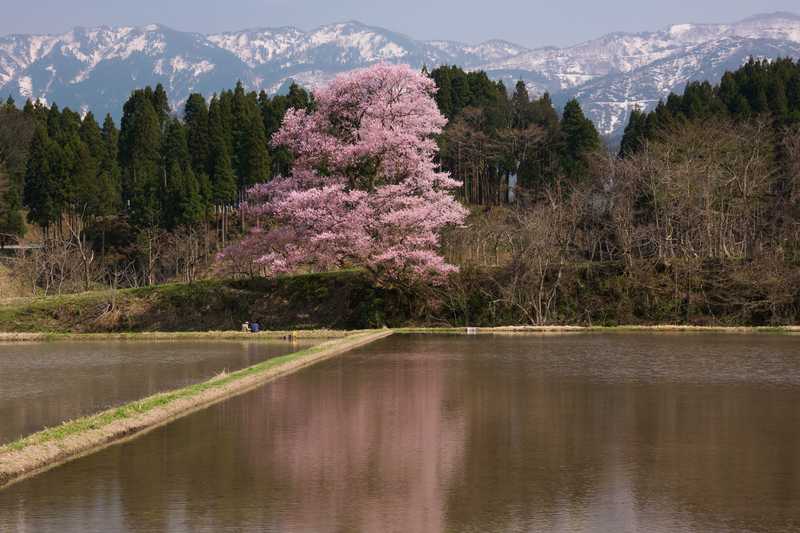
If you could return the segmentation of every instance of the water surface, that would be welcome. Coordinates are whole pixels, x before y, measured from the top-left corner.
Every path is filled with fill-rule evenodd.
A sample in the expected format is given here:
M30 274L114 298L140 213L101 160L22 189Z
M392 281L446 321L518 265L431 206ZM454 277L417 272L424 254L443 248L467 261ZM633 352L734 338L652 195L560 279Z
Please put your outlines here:
M80 416L93 413L159 392L180 387L207 379L223 371L237 370L276 356L294 351L311 344L304 340L302 344L278 340L246 342L234 341L127 341L67 341L32 343L0 343L0 444Z
M158 429L138 439L67 464L0 492L0 531L378 531L651 531L800 531L800 337L774 335L634 333L549 336L394 336L319 364Z

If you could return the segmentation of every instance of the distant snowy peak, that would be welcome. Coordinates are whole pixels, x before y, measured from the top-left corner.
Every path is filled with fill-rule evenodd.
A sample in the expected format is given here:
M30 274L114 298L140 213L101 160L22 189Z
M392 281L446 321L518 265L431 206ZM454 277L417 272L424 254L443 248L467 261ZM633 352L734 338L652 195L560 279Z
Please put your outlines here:
M251 67L264 64L279 58L288 56L297 46L305 34L296 28L286 27L288 28L248 30L237 32L229 32L208 36L208 40L223 49L230 51Z
M476 45L471 45L450 41L416 41L404 35L357 22L347 22L322 26L307 32L291 27L273 29L269 28L220 33L208 36L209 41L234 54L253 68L274 64L282 65L287 67L302 64L313 64L324 58L333 63L343 64L354 61L367 64L382 61L400 61L406 59L413 63L429 61L437 64L449 62L472 65L483 62L502 60L527 51L524 47L501 40L494 40Z
M559 94L559 101L575 98L581 101L588 115L592 117L601 132L608 135L618 135L624 128L633 109L651 110L660 100L664 100L672 92L680 93L689 81L705 81L718 82L725 72L738 69L750 59L771 59L779 57L800 58L800 41L727 36L685 47L680 53L662 58L632 71L604 77Z
M160 83L166 87L174 109L194 91L209 95L232 86L239 79L250 89L274 92L294 81L313 88L328 82L339 73L384 61L432 68L446 64L481 70L511 86L518 80L524 80L534 96L549 90L557 103L576 96L604 134L618 135L633 107L649 108L671 91L680 91L687 81L704 78L715 83L726 69L735 69L750 57L800 57L800 16L789 13L774 13L755 16L732 24L676 24L654 32L614 33L569 47L527 48L501 39L472 44L443 40L415 40L403 34L353 21L330 24L307 31L292 27L259 28L208 35L177 31L164 26L78 28L60 35L11 35L0 37L0 96L12 95L16 99L39 99L80 110L92 109L97 116L109 112L118 118L123 104L133 88Z
M486 70L517 70L548 73L551 78L558 80L560 89L569 89L607 75L630 72L651 63L683 52L695 45L725 38L767 39L800 42L800 16L784 13L776 13L755 16L733 24L678 24L656 32L632 33L614 33L570 47L533 50L515 55L505 60L480 65Z

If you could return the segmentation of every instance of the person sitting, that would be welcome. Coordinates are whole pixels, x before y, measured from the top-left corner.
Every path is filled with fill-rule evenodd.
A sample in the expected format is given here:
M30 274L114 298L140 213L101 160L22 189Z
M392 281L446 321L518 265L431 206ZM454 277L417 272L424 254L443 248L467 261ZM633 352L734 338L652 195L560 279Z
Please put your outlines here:
M250 323L250 331L253 333L259 333L261 329L261 327L259 323L255 321L254 321Z
M250 332L250 323L247 321L245 321L241 326L241 331L244 332Z

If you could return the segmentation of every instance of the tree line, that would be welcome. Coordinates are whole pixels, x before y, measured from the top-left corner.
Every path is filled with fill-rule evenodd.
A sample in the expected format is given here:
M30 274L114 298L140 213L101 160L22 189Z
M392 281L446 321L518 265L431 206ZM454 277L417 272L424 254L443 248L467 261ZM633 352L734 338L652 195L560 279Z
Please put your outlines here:
M135 228L159 227L170 230L182 225L197 223L207 218L212 207L234 204L241 193L253 184L267 181L287 163L288 153L268 147L268 138L277 128L288 107L306 108L311 104L311 96L294 84L287 95L270 98L266 93L246 92L240 82L235 89L215 94L208 103L201 94L191 94L183 107L183 121L171 113L166 92L161 85L134 91L124 105L119 129L108 115L100 126L91 111L82 116L69 109L28 102L21 111L16 111L11 101L3 112L29 122L33 127L24 174L18 171L15 182L28 213L28 221L41 227L45 233L71 217L94 219L123 213Z
M515 203L475 213L465 228L453 231L448 239L449 260L464 267L453 287L440 296L453 317L466 317L466 322L488 324L528 322L636 323L651 322L777 324L796 323L800 316L800 64L789 59L751 61L716 84L691 82L682 94L672 94L650 112L633 112L617 155L602 150L586 154L580 173L571 177L563 165L555 180L535 194L521 197Z
M285 95L269 96L265 93L246 92L240 82L234 89L220 92L209 99L193 93L184 104L181 119L170 108L167 94L161 85L133 91L123 108L119 128L108 114L100 125L91 111L81 114L71 109L29 101L19 110L10 97L0 108L0 244L9 244L24 235L29 224L37 228L48 249L74 248L107 277L109 272L130 265L138 271L136 283L158 280L156 246L178 233L203 240L202 253L208 259L223 243L233 223L224 219L251 185L267 181L287 167L291 157L286 150L271 148L268 141L289 108L303 109L313 105L311 94L294 84ZM36 270L59 271L61 279L65 265L40 265ZM88 273L82 286L90 286Z
M472 213L463 227L449 231L442 243L445 260L461 268L437 293L420 301L440 302L435 321L493 324L500 323L690 321L773 323L797 321L800 309L800 64L788 59L751 61L716 84L691 82L682 94L671 94L651 112L632 112L618 153L611 154L577 102L569 102L559 114L547 93L532 99L521 81L511 92L481 72L468 72L451 65L427 73L437 85L436 105L449 122L438 137L439 164L461 183L458 193ZM95 252L95 266L110 284L131 263L139 270L121 284L142 284L181 276L187 280L223 246L222 239L242 235L235 220L224 230L224 206L234 205L249 185L287 174L293 154L269 144L287 108L314 108L313 97L296 86L285 96L248 93L240 86L206 100L195 94L185 103L181 121L168 108L163 88L136 90L126 104L118 131L108 117L100 126L93 117L30 102L20 111L10 101L0 108L0 233L9 239L24 227L22 212L45 233L72 244L79 280ZM61 267L44 262L37 267L39 285ZM68 237L76 225L81 239Z
M604 148L593 123L584 115L580 105L575 99L567 103L560 116L547 92L538 98L531 98L524 82L518 81L511 96L502 82L491 81L483 71L466 72L457 66L442 66L429 73L438 86L436 100L441 112L448 120L448 125L440 139L442 167L463 183L461 195L465 203L487 205L505 204L517 189L536 192L564 177L577 181L589 178L589 159Z
M751 58L745 65L733 72L726 72L718 85L697 81L688 83L682 95L671 93L665 101L660 101L654 110L648 113L638 109L633 111L626 127L619 151L621 157L640 151L648 140L654 140L688 123L717 118L731 119L739 123L755 120L760 118L769 120L772 129L777 133L800 122L800 64L789 58L781 58L774 60L756 60Z
M288 108L306 109L314 105L312 95L293 83L286 95L246 92L240 82L234 89L215 94L208 102L201 94L192 94L183 105L180 119L170 108L168 96L161 85L133 91L124 105L119 128L108 114L100 124L90 110L82 115L72 109L28 101L20 111L10 98L0 109L0 243L8 243L25 234L24 207L28 223L38 226L44 236L66 234L65 223L93 232L124 221L128 235L155 229L167 231L210 221L218 212L238 203L246 189L287 171L292 159L286 150L268 145ZM588 156L602 147L598 133L575 101L568 103L560 118L548 94L532 100L521 81L510 97L501 82L493 82L482 72L467 72L455 66L442 66L429 74L437 86L436 104L450 123L439 139L442 167L463 183L459 196L468 204L495 204L507 201L515 188L534 189L565 175L578 179L586 176Z

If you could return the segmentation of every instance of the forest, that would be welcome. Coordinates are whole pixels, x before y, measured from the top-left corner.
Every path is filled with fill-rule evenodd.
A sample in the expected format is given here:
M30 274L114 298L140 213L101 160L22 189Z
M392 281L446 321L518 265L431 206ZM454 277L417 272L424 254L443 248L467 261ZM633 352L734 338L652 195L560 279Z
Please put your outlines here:
M448 123L436 138L439 152L437 163L462 184L453 192L470 213L464 223L445 231L441 246L444 257L459 269L442 285L383 287L406 294L405 318L413 322L465 324L554 323L706 323L779 324L796 322L800 316L800 64L788 59L749 62L714 85L692 81L681 95L672 94L651 112L633 111L618 150L608 146L574 100L558 111L547 94L532 99L522 81L511 91L485 74L447 65L424 73L436 84L435 104ZM240 84L209 99L194 93L175 113L162 86L134 91L124 106L119 127L109 115L99 124L93 115L27 101L21 110L10 99L0 109L0 246L21 242L42 243L42 248L6 255L2 262L26 294L54 294L108 287L140 287L175 280L187 282L222 275L216 255L247 232L253 223L240 209L251 187L287 173L295 154L271 142L288 109L315 109L314 97L296 84L284 95L248 92Z

